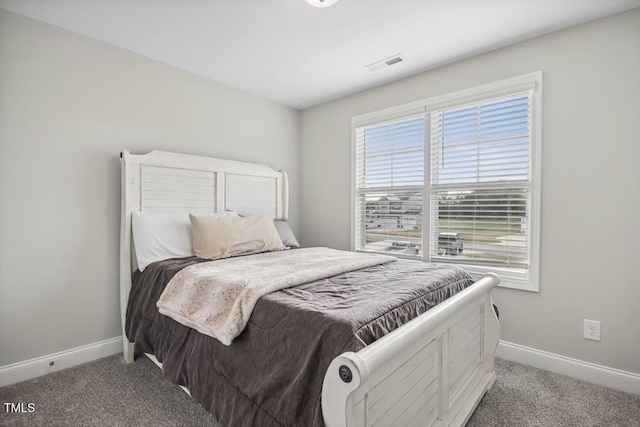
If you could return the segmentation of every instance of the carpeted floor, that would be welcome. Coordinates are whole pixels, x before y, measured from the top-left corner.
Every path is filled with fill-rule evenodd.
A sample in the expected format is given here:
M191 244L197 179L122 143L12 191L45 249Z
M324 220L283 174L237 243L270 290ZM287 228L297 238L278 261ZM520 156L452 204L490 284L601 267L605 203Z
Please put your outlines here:
M56 426L218 426L214 418L180 389L162 378L161 371L146 358L140 358L134 364L126 365L120 356L114 356L0 389L0 403L35 403L35 413L6 413L4 406L0 409L0 425ZM498 382L484 398L467 426L545 426L640 426L640 396L631 395L507 361L498 359L497 364Z
M467 425L469 427L492 426L514 427L518 426L537 427L568 426L587 427L607 427L640 426L640 396L629 394L505 360L497 359L497 382L485 396Z

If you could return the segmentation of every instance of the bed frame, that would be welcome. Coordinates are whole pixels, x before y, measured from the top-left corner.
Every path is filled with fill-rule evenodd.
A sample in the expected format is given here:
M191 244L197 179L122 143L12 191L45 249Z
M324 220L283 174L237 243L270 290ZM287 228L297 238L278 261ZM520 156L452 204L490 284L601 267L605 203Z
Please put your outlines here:
M499 337L499 324L491 303L490 292L500 281L495 274L487 274L473 285L356 353L348 352L334 358L325 375L322 392L322 410L326 426L352 426L429 425L462 426L466 423L485 393L496 381L494 359ZM131 283L131 273L137 268L131 230L131 213L136 211L151 212L178 212L207 214L232 210L245 214L266 215L276 218L288 218L288 182L286 173L264 165L158 151L134 156L124 149L121 154L122 174L122 196L120 281L124 360L130 363L134 358L134 344L128 342L124 330L126 311Z

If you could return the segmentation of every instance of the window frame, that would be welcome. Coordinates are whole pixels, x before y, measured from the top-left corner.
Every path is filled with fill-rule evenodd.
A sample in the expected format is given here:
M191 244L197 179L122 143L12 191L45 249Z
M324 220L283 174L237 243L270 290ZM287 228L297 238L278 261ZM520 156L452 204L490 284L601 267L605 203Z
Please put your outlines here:
M431 199L430 170L431 136L431 113L444 109L469 104L473 104L522 92L531 91L531 118L529 155L531 184L529 230L529 267L524 273L508 268L467 264L456 264L464 268L476 279L488 272L495 272L501 277L501 287L538 292L540 287L540 250L542 145L542 70L466 89L432 97L414 102L364 114L352 118L351 153L351 251L355 250L357 193L356 188L356 128L397 120L410 115L424 114L425 126L423 203L422 252L421 258L411 257L429 263L431 247L430 243L431 229L430 207Z

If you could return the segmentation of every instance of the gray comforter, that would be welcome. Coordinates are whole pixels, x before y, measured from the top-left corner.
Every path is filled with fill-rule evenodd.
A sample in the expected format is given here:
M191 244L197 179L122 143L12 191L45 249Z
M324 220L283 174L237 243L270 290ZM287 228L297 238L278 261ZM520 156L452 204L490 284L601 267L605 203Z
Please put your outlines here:
M186 386L195 400L199 402L224 425L297 426L323 425L321 409L321 387L326 370L332 359L346 351L357 351L468 286L473 282L470 276L459 267L427 264L417 261L399 261L340 275L272 293L260 298L244 331L227 347L215 339L180 324L158 312L156 303L167 283L181 268L206 260L188 258L163 261L149 265L143 274L135 272L127 312L126 329L128 338L136 344L136 351L154 354L162 363L165 377L175 383Z

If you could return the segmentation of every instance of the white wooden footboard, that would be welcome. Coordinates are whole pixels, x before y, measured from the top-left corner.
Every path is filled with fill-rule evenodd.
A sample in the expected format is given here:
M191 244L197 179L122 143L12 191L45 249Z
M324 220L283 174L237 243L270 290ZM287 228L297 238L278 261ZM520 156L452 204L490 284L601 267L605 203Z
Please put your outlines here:
M496 275L488 274L473 285L384 337L356 353L347 352L333 360L324 378L322 397L323 416L327 427L348 426L426 426L432 425L461 426L466 423L486 391L495 381L494 357L499 338L499 324L491 303L490 292L500 282Z

